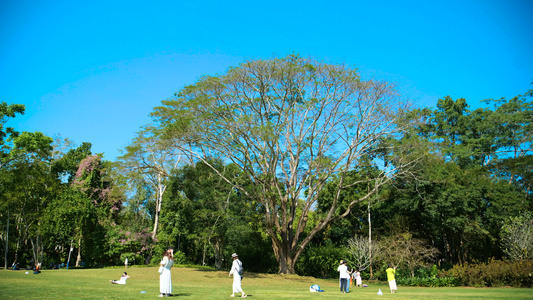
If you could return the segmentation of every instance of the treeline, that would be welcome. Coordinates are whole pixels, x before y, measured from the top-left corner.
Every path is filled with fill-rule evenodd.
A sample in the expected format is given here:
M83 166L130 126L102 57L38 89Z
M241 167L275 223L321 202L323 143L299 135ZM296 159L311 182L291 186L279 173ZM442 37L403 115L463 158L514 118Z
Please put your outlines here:
M163 249L170 245L176 247L178 263L210 266L220 269L229 268L230 253L237 252L249 271L333 277L339 259L346 259L366 277L382 278L385 264L393 263L406 278L432 273L430 266L445 270L460 265L497 260L528 261L533 254L532 181L532 91L510 99L485 100L484 108L471 110L465 99L441 98L435 108L413 109L389 82L361 80L355 70L345 66L331 65L293 55L285 58L246 62L222 75L202 78L196 83L183 89L154 109L154 123L144 127L116 162L105 161L100 154L93 154L89 142L78 146L60 137L51 138L39 133L20 132L6 126L7 120L25 112L23 106L3 103L0 107L1 164L0 169L0 225L4 268L19 262L21 268L41 263L44 268L69 262L71 266L97 267L123 264L126 257L131 264L144 265L157 263Z

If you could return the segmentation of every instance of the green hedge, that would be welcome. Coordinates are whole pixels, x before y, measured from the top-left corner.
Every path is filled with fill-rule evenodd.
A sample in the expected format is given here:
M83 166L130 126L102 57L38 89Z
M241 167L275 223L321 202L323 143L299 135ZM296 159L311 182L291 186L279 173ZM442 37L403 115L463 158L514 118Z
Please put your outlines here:
M458 280L459 284L464 286L483 287L500 287L504 286L519 287L533 287L533 261L511 262L493 260L487 263L471 264L457 265L447 271L442 272L441 276L446 277L452 277Z
M432 287L449 287L458 286L459 282L456 278L450 277L438 277L411 277L397 278L396 280L398 285L405 286L411 286Z

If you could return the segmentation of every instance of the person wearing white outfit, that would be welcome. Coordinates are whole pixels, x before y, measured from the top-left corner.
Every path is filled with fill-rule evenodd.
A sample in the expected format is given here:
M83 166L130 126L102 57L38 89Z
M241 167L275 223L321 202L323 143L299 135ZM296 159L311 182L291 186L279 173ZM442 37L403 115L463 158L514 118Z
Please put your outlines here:
M340 283L340 289L341 293L346 293L347 291L347 281L349 280L350 276L347 266L347 262L341 259L339 267L337 269L338 273L339 271Z
M160 293L159 297L165 297L172 296L172 287L171 272L170 270L173 265L174 261L173 256L173 248L171 247L165 251L163 258L160 263Z
M131 278L126 274L128 273L124 272L119 280L110 280L110 283L113 284L126 284L126 280L129 278Z
M241 282L243 272L242 263L238 258L238 255L235 253L232 254L233 262L232 267L229 273L229 278L233 273L233 293L229 296L234 297L235 297L235 293L242 293L242 298L246 298L247 296L243 290L242 291Z
M361 275L359 271L356 271L354 275L356 282L356 286L358 287L362 287L362 279Z

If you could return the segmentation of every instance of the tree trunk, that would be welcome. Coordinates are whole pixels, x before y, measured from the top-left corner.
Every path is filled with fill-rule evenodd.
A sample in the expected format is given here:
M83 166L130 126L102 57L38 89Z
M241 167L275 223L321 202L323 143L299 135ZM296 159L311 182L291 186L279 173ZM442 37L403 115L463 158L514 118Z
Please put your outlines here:
M144 264L146 265L150 264L151 260L153 256L153 244L150 248L150 252L148 256L145 259L145 260Z
M451 249L449 241L447 236L446 233L443 233L444 249L444 256L446 260L447 263L453 263L451 253Z
M80 236L78 243L78 252L75 266L78 267L80 266L81 260L81 238Z
M70 265L70 261L71 253L73 249L72 247L73 245L73 241L71 240L70 246L68 250L68 256L66 268L68 269Z
M156 210L154 220L154 227L152 235L152 239L155 240L157 232L158 224L158 222L161 210L163 195L165 191L166 187L162 184L162 178L161 174L158 174L158 180L156 206Z
M41 247L40 245L41 249L40 248L41 252L41 256L39 261L42 265L43 261L44 251L44 242L42 238L41 239Z
M4 259L5 265L4 269L7 270L8 266L8 256L9 238L9 234L10 216L10 210L8 205L7 224L6 234L5 245L5 252Z
M32 247L32 251L33 263L32 268L37 265L37 251L39 251L35 248L37 247L34 242L32 238L30 237L29 239L31 243ZM37 242L38 244L38 241Z
M205 266L206 263L205 262L206 252L207 244L204 240L203 246L202 261L202 266Z
M17 240L17 244L15 250L15 255L14 262L17 262L18 258L18 251L20 247L20 236Z
M371 216L370 205L371 203L369 199L368 206L368 214L369 232L369 253L370 263L369 267L370 275L370 279L373 279L373 274L372 255L372 237Z
M223 239L218 239L218 237L213 245L213 246L215 254L215 268L220 270L222 268L223 260Z
M295 274L295 260L288 255L287 255L282 252L281 251L282 254L278 257L277 257L279 264L279 273L287 275L291 274Z
M279 265L279 274L284 274L286 275L291 274L295 274L295 264L296 260L295 257L291 257L289 251L283 251L284 249L273 240L272 242L273 244L273 249L277 260Z
M155 240L157 231L159 215L160 213L160 203L158 199L156 205L156 210L154 218L154 227L152 235L152 240Z

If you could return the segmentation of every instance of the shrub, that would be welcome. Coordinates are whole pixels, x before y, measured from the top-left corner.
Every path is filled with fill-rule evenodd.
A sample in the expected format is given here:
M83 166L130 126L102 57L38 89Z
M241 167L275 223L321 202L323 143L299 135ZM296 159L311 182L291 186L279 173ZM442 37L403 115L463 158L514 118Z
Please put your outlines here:
M174 252L174 264L177 265L183 265L189 263L186 258L185 254L181 251L176 251L178 252ZM152 258L149 265L152 266L158 266L162 258L160 257L152 257Z
M333 278L338 277L337 267L338 267L340 259L345 259L348 255L344 248L340 248L332 244L327 243L323 245L312 245L307 248L296 264L296 271L298 275L313 276L319 278Z
M499 287L503 286L522 287L533 287L533 261L509 262L496 260L492 260L487 263L471 264L457 265L448 271L444 272L445 276L450 276L455 278L459 281L459 285L481 287Z
M438 277L407 277L397 278L396 280L399 285L408 286L436 287L450 287L457 286L459 282L456 278L450 277Z

